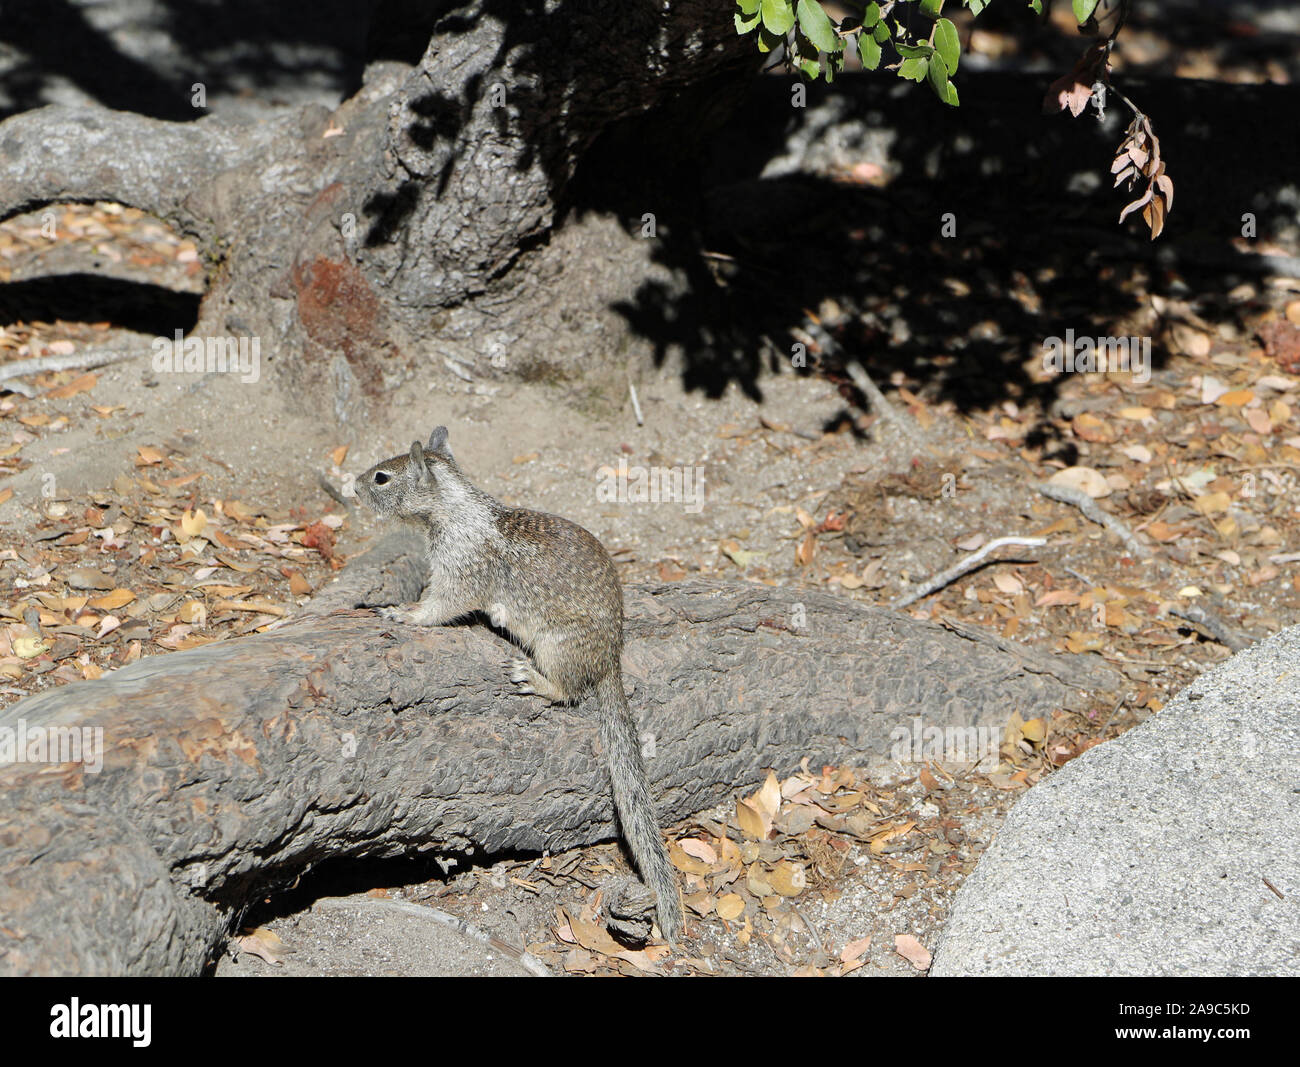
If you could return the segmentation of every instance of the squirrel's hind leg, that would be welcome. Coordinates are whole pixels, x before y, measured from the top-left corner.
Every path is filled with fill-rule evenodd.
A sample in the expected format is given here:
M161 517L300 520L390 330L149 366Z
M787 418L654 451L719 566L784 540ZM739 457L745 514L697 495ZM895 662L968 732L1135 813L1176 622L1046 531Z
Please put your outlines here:
M520 694L538 695L556 703L571 703L572 699L562 688L554 683L534 667L531 662L523 658L515 658L511 664L511 680L519 685Z

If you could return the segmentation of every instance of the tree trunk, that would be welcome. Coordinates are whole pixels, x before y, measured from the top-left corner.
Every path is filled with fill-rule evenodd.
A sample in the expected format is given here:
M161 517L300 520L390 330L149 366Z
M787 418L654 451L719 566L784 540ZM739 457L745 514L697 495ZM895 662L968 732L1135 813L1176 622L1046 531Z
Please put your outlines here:
M414 630L348 608L415 599L421 579L403 535L393 535L355 564L300 617L273 632L141 661L94 682L72 684L22 701L0 714L0 745L7 736L25 761L41 728L103 728L102 769L83 762L15 762L0 769L0 971L10 974L190 974L200 972L249 901L331 857L385 857L420 849L472 854L574 847L616 836L612 807L587 708L557 708L514 694L506 676L511 647L482 625ZM1061 706L1081 708L1120 682L1100 661L1033 652L978 631L964 632L815 592L744 584L684 584L629 590L625 682L653 756L647 763L663 824L712 807L771 768L788 773L805 755L817 762L888 757L898 728L912 738L916 716L928 727L1000 725L1012 709L1028 718Z

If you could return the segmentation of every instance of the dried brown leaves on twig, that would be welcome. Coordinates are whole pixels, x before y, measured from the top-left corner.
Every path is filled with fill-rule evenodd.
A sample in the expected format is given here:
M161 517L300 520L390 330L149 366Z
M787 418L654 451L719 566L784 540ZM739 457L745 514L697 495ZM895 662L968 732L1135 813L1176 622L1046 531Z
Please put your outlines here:
M1115 188L1127 180L1129 191L1143 177L1148 184L1143 194L1125 206L1119 218L1121 224L1127 216L1139 208L1143 209L1142 216L1149 226L1153 241L1163 229L1165 217L1172 208L1174 191L1173 182L1165 172L1165 165L1160 154L1160 144L1153 131L1148 117L1135 109L1135 115L1126 132L1126 136L1111 166L1111 173L1115 174Z

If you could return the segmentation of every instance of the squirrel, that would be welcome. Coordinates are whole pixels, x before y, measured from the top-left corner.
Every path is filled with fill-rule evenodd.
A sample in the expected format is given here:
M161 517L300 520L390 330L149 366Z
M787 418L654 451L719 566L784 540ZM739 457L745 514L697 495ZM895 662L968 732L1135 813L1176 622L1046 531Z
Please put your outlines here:
M574 704L593 694L599 711L599 730L621 827L641 876L656 897L658 925L668 943L677 942L684 926L681 901L656 818L636 729L622 685L623 597L615 565L600 541L586 529L562 517L506 505L475 486L462 471L449 449L447 427L437 426L425 446L413 441L409 453L381 461L356 481L357 496L372 512L416 526L424 540L429 574L420 602L409 608L382 608L381 614L393 621L420 626L444 625L475 612L485 613L493 625L508 632L533 658L513 660L511 678L524 693L541 695L554 703Z

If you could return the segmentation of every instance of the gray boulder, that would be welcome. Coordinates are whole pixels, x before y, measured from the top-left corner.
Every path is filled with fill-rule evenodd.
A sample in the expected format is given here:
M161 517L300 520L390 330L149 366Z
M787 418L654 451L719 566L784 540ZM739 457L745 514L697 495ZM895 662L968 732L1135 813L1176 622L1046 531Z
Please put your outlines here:
M931 975L1300 975L1300 627L1292 627L1232 657L1191 684L1159 714L1114 741L1091 750L1030 790L1018 803L958 895L934 957Z

